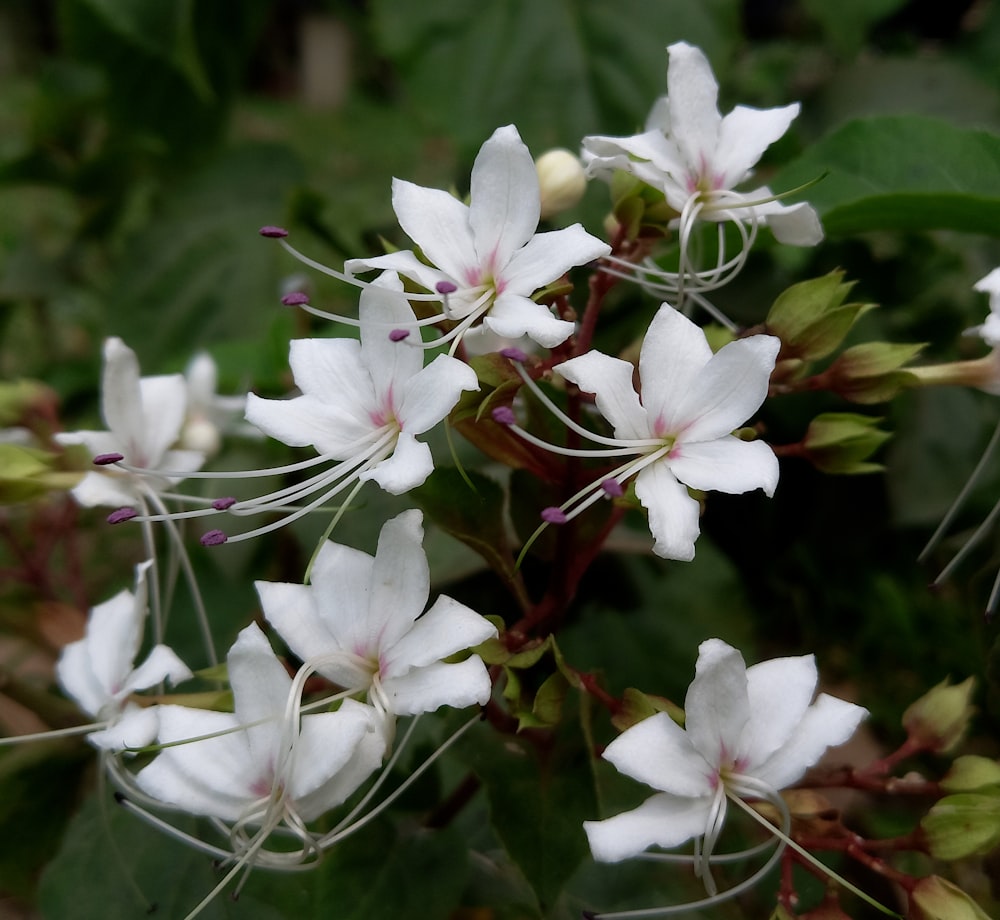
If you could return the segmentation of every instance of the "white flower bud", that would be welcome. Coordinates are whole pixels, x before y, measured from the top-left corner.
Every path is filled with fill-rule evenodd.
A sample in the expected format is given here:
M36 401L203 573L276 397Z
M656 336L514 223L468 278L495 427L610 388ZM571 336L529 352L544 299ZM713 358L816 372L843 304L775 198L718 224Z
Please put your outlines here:
M552 149L540 156L535 162L539 180L541 199L541 219L548 218L567 210L575 205L581 200L586 188L586 177L582 164L577 156L565 149Z

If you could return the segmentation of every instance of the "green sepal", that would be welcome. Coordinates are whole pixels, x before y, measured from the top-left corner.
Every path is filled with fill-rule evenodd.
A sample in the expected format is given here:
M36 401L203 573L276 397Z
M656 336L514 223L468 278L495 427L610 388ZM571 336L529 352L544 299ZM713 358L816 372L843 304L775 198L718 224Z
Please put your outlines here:
M817 469L828 474L851 475L878 472L885 468L880 464L865 461L891 437L891 433L877 429L882 419L853 413L823 413L812 420L802 441L804 455Z
M921 827L927 839L930 853L935 859L954 860L969 856L987 854L1000 844L1000 786L986 792L962 793L947 796L936 803L921 821Z

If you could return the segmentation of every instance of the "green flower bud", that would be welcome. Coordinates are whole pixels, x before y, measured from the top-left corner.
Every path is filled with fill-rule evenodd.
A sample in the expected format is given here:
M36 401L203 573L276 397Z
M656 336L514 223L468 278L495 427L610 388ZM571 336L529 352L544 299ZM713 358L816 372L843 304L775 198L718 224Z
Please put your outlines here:
M951 860L988 853L1000 843L1000 787L995 787L990 792L976 793L962 793L945 797L935 804L921 822L921 826L926 836L931 855L938 859Z
M903 715L902 723L910 738L919 742L923 749L945 753L956 745L966 730L975 708L969 703L975 686L974 678L970 677L960 684L950 686L947 680L941 682L908 707Z
M873 342L855 346L844 351L824 374L829 380L829 387L846 399L863 404L882 402L892 399L902 390L917 384L917 379L910 371L901 369L923 349L924 344Z
M956 759L951 768L941 781L940 786L948 792L963 792L980 790L990 786L1000 787L1000 762L982 756L968 755Z
M541 218L546 219L575 206L582 198L586 189L587 180L582 164L577 156L565 149L551 149L534 161L539 180L541 200Z
M918 910L920 920L990 920L989 916L962 890L950 882L936 876L930 876L920 880L911 892L911 902Z
M879 471L883 468L881 464L865 462L892 435L876 427L882 419L851 413L823 413L812 420L802 442L803 455L820 471L831 474L859 474Z

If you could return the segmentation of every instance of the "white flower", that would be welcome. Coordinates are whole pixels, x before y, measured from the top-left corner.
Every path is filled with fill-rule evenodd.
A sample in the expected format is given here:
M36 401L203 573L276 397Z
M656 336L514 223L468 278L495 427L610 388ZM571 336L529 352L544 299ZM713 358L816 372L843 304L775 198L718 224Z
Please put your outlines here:
M795 245L814 245L822 239L822 229L815 211L806 202L784 207L766 187L738 193L733 189L751 176L753 168L765 150L785 133L799 111L799 104L764 110L739 106L723 118L717 107L718 86L707 60L699 48L680 42L669 46L668 93L655 104L643 134L623 138L591 136L582 141L590 175L608 176L616 169L623 169L662 191L669 205L682 216L682 236L686 220L741 221L764 219L779 241Z
M248 425L238 425L245 410L246 396L222 396L217 393L218 375L216 363L207 352L200 352L191 359L185 371L185 380L187 391L187 410L179 441L182 446L210 455L217 453L221 445L221 433L230 431L258 433Z
M142 708L128 701L132 693L149 688L166 680L176 683L192 677L192 673L170 648L161 644L155 646L138 667L133 663L141 645L144 623L148 612L146 574L153 562L148 561L137 566L135 593L125 590L91 610L84 638L64 646L56 670L61 685L87 714L112 724L104 730L92 733L88 737L96 746L113 749L145 746L155 737L157 722L156 707Z
M289 717L288 707L294 684L258 627L253 624L242 631L228 654L228 673L234 696L234 714L167 705L160 707L159 743L167 746L135 778L140 788L155 798L190 813L261 826L268 832L284 821L293 831L346 799L381 763L386 741L373 708L347 699L337 711Z
M603 756L621 772L659 791L636 809L602 821L583 823L595 860L613 862L639 854L651 845L673 847L693 837L706 836L706 859L724 818L728 797L761 799L797 781L827 748L847 741L867 713L863 708L822 693L813 701L818 676L813 656L775 659L747 668L739 652L717 638L701 643L694 679L685 700L685 728L681 728L666 713L659 713L627 729L605 749Z
M450 356L440 355L423 368L423 350L391 334L396 330L414 330L415 317L396 274L387 273L362 292L360 306L360 341L352 339L300 339L291 342L290 365L302 395L289 400L265 400L252 394L248 397L246 418L263 432L291 446L312 446L327 458L352 462L360 481L374 480L386 491L399 495L423 483L434 467L429 446L416 439L444 419L465 390L478 390L477 376L469 366Z
M265 616L297 656L336 684L355 691L366 690L375 706L399 716L430 711L443 705L461 707L487 703L492 687L485 665L476 654L457 664L441 660L496 636L496 628L483 617L449 597L441 596L423 613L429 595L429 569L422 545L422 513L411 509L384 524L375 556L332 542L325 543L316 558L309 585L256 582Z
M989 306L990 312L982 325L968 329L965 334L974 334L979 336L992 348L996 349L1000 344L1000 266L975 283L974 290L989 294Z
M87 474L71 491L81 505L117 507L139 505L184 478L184 473L196 471L205 460L200 451L170 449L178 440L186 414L187 388L183 375L140 377L136 355L121 339L113 337L105 340L102 385L102 415L109 431L81 431L56 435L57 442L65 445L84 444L99 462L111 463L120 457L122 465L107 465ZM148 475L141 471L158 469L176 471L176 476Z
M447 295L444 301L446 317L458 321L462 332L482 316L484 325L505 339L527 335L544 347L557 346L573 333L573 323L554 317L548 308L531 300L531 295L572 268L609 254L610 246L585 232L579 224L551 232L536 233L540 210L539 182L534 163L514 125L500 128L484 143L473 165L469 206L445 191L425 188L396 178L393 182L393 206L401 227L431 264L426 264L408 250L373 258L348 260L344 270L351 275L374 268L395 270L426 288Z
M555 366L554 370L596 398L596 406L614 427L614 438L594 439L609 446L608 455L638 454L639 458L620 467L601 484L623 483L635 474L635 493L649 514L649 525L655 540L654 552L666 558L692 560L699 531L699 505L686 488L739 494L759 487L772 496L778 480L778 461L769 446L759 441L744 441L732 434L763 402L781 341L772 336L757 335L732 342L713 355L701 329L665 303L651 322L640 352L641 400L633 385L633 364L593 351Z

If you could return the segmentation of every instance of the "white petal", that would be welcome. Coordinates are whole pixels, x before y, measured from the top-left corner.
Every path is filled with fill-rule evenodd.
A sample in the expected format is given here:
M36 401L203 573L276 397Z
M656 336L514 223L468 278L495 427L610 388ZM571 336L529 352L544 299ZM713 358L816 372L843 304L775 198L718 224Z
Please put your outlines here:
M749 765L748 772L752 773L755 766L764 762L793 736L812 701L818 678L814 655L773 659L747 668L747 688L750 710L750 718L744 737L744 746L741 756Z
M718 86L707 59L701 50L681 41L668 47L669 59L667 79L671 134L689 165L697 168L702 163L711 166L718 141L721 119L717 105Z
M528 296L565 274L572 267L586 264L611 253L608 244L586 232L578 223L562 229L536 234L524 247L515 252L501 275L502 289Z
M352 259L345 262L344 271L351 276L374 269L395 271L401 275L412 280L429 291L434 291L439 281L450 281L462 287L467 283L464 277L454 277L421 261L411 251L399 251L381 256L364 259Z
M56 675L61 686L83 711L96 718L107 705L113 701L113 696L95 674L92 666L91 651L87 638L82 638L63 647L56 669Z
M120 716L106 729L92 733L87 736L88 742L101 749L121 752L127 749L135 750L151 744L157 735L158 727L158 706L142 707L129 703Z
M540 211L540 197L538 176L530 153L512 124L497 129L481 148L476 158L471 175L469 219L480 264L491 273L501 273L515 251L528 241L537 228Z
M574 323L556 318L548 308L516 293L504 292L496 298L490 311L484 318L483 322L491 331L504 338L517 338L526 335L543 347L552 348L565 341L574 331L575 327Z
M421 369L408 380L399 397L397 418L403 429L413 435L422 434L443 420L457 403L463 391L478 390L479 384L475 372L468 364L447 355L439 355L425 368ZM399 343L398 347L421 354L421 350Z
M388 458L365 470L357 477L362 481L375 481L382 489L391 494L400 495L423 484L433 470L433 458L429 447L425 443L417 441L409 432L399 432L392 455Z
M718 491L731 494L741 494L760 487L769 496L773 495L778 482L779 472L778 460L770 447L762 441L744 442L731 434L711 441L678 444L666 462L677 479L689 486L704 491Z
M639 854L652 845L672 847L705 833L712 802L712 797L692 798L680 798L663 793L653 796L637 808L602 821L584 821L584 827L594 859L603 862L617 862Z
M429 567L422 545L423 536L422 513L417 510L408 510L385 522L380 533L372 574L371 601L366 625L368 648L385 651L393 647L409 630L426 605L430 587Z
M694 747L688 734L665 713L660 712L630 727L609 744L602 756L623 773L660 791L683 797L696 797L712 794L713 771L702 755Z
M358 407L357 411L367 413L375 408L375 399L369 374L362 356L362 344L354 339L337 338L333 339L295 339L290 342L289 362L296 384L301 391L323 404Z
M699 503L689 495L686 487L679 483L670 471L666 463L658 462L641 470L635 481L636 496L648 512L650 529L655 541L653 551L663 558L689 561L694 558L695 550L694 544L699 534Z
M391 410L394 414L403 397L409 382L423 367L423 350L405 341L394 342L390 337L392 330L414 328L416 318L403 292L403 287L396 273L386 272L361 293L359 313L361 328L362 359L374 391L376 408L383 411Z
M376 745L361 746L363 739L370 734L377 742L371 707L346 699L338 711L303 716L300 734L295 744L289 789L297 812L303 820L310 821L342 802L382 761ZM361 764L354 762L360 752L365 754L363 769L357 769Z
M413 669L401 676L390 678L383 682L383 688L389 698L391 711L399 715L411 715L433 711L442 706L461 708L474 705L485 705L491 696L492 688L486 666L479 657L475 655L459 663L436 663L426 667Z
M844 743L852 736L860 723L868 714L867 710L854 704L821 693L815 703L807 710L788 743L778 750L764 763L753 770L752 775L779 790L798 780L808 768L817 762L827 748Z
M377 654L377 648L370 647L367 626L371 604L374 563L374 557L357 549L327 541L321 549L314 564L312 578L313 598L318 614L340 648L365 657ZM352 682L343 686L355 686Z
M613 426L615 437L622 439L643 439L652 437L646 411L641 405L633 383L634 366L630 363L596 351L592 351L555 366L554 370L585 392L594 394L598 409Z
M145 603L137 604L135 595L131 591L123 590L109 600L91 609L87 627L86 640L90 657L90 666L96 678L111 696L116 696L123 688L130 672L141 641L146 611Z
M120 338L112 337L105 341L103 349L104 365L102 377L102 414L105 422L126 455L130 454L145 437L145 419L140 391L139 365L135 353Z
M227 657L228 677L233 691L235 715L238 722L244 726L252 762L262 765L272 763L281 734L282 722L291 685L291 679L275 655L266 638L255 622L240 632Z
M356 404L331 405L307 395L285 400L264 399L252 394L247 395L246 420L269 436L293 447L314 446L318 452L334 459L347 459L357 453L359 445L377 436L378 428L362 407Z
M86 473L71 491L75 500L83 507L112 507L133 506L139 501L135 481L129 474L94 472Z
M136 435L143 439L133 448L140 453L142 462L127 455L136 466L157 467L166 451L178 440L187 410L187 386L182 374L166 375L140 379L140 389L144 416L142 430Z
M690 390L681 400L676 410L675 419L684 425L682 438L686 441L702 441L714 439L730 433L745 422L762 404L767 394L770 376L781 342L776 336L755 335L728 344L712 357L692 383Z
M642 401L649 418L649 430L663 434L675 433L678 425L686 420L680 414L680 409L702 371L712 358L712 352L701 329L668 304L663 304L654 317L646 333L640 353L639 371L642 384Z
M788 206L781 205L780 202L770 202L754 208L757 213L764 215L767 224L778 241L787 245L804 246L814 246L823 240L824 232L818 214L812 206L803 202Z
M386 677L400 674L412 667L423 667L463 650L471 648L497 635L496 627L476 612L449 597L441 595L429 610L417 619L412 628L386 651L382 672Z
M194 677L190 670L170 647L160 644L155 646L141 664L132 671L125 683L125 689L130 692L149 688L165 680L175 684Z
M657 173L662 173L664 179L668 175L680 182L684 181L689 171L689 167L675 144L659 130L651 130L642 134L621 138L598 136L586 137L583 142L584 148L598 158L595 165L589 165L588 170L592 173L610 166L640 175L639 164L633 158L648 162L654 168L651 173L645 173L655 179ZM653 180L652 185L660 184Z
M685 701L686 729L695 748L714 766L729 766L743 749L742 738L750 716L745 663L740 652L718 639L710 639L700 644L695 677L688 689Z
M429 261L450 276L462 280L463 284L477 284L479 279L469 277L479 273L481 267L469 221L469 208L446 191L426 188L394 178L392 188L393 207L402 228L417 245Z
M768 147L785 134L792 121L798 116L800 106L796 103L783 107L762 110L739 105L723 118L719 131L718 144L712 160L712 170L720 188L731 188L743 181Z

